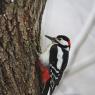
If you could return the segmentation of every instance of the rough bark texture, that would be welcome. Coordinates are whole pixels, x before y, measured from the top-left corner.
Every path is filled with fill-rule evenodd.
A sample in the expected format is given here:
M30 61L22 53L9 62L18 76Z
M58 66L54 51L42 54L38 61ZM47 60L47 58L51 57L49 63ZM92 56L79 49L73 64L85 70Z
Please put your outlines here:
M12 2L9 0L3 0L3 6L2 10L3 14L1 15L0 16L0 95L39 95L39 90L38 80L36 76L35 63L35 61L37 57L37 53L40 52L40 38L41 22L43 11L45 6L46 0L14 0L14 2Z

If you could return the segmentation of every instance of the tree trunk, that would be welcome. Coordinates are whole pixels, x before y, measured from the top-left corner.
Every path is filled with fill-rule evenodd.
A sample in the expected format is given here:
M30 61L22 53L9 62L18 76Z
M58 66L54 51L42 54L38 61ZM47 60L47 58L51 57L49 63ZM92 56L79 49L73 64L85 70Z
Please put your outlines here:
M38 56L37 55L40 51L40 38L41 22L43 11L45 6L46 0L2 0L3 2L2 4L3 8L0 7L0 30L0 95L40 95L38 80L36 76L35 61Z

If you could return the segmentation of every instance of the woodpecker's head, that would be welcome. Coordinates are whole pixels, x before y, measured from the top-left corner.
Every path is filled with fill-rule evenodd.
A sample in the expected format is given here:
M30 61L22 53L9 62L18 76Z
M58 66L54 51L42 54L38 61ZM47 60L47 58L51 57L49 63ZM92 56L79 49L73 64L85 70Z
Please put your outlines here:
M71 45L70 40L67 36L61 35L56 36L58 37L52 37L45 35L45 37L46 37L51 40L51 41L56 43L64 47L65 48L69 48L70 50Z

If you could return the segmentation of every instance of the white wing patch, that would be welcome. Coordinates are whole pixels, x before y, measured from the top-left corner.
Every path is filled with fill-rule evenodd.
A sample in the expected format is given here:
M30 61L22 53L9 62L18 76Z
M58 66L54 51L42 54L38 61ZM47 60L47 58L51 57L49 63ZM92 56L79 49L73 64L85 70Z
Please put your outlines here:
M63 57L63 53L60 47L56 47L58 48L57 60L58 58L57 67L60 71L62 64L63 60L62 55Z

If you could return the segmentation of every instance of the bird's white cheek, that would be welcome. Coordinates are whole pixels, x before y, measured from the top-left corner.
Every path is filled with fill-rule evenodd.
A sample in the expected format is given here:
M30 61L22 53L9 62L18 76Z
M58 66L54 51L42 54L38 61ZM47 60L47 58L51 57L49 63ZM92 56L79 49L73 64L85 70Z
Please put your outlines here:
M67 45L68 47L68 43L66 41L62 40L59 42L63 45Z

